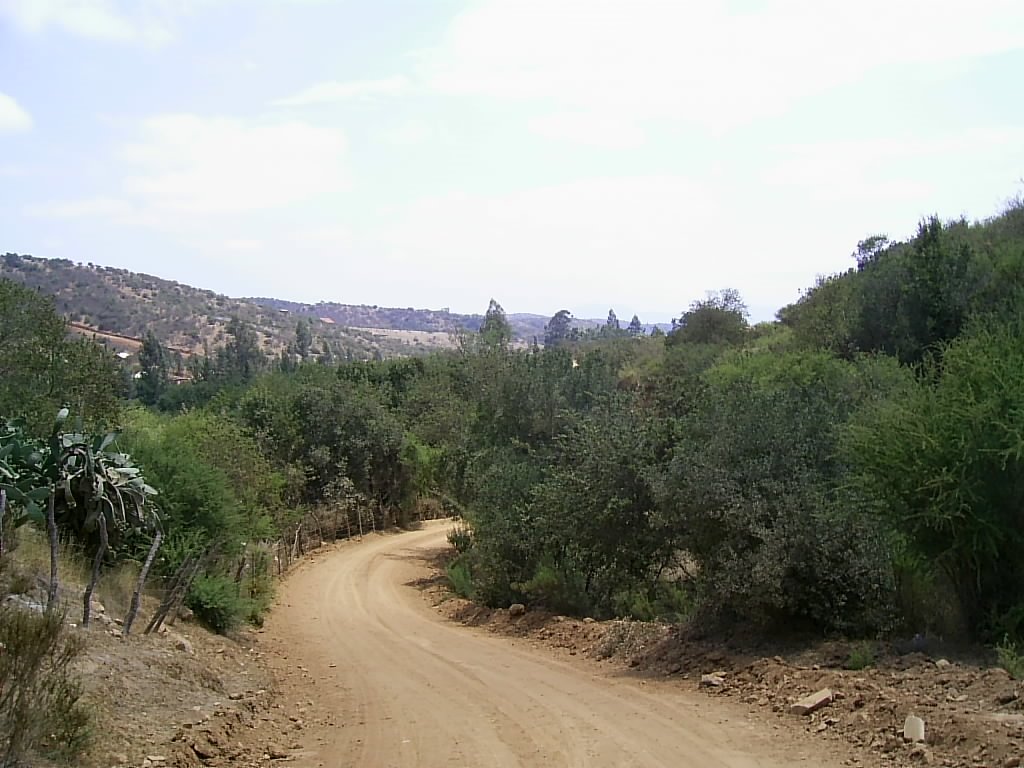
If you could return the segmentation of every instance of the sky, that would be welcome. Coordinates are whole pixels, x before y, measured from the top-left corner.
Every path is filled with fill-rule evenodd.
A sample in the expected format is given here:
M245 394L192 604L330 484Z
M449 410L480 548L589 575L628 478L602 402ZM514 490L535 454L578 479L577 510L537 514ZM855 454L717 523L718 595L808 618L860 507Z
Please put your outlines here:
M232 295L483 312L492 296L510 312L603 317L612 306L620 317L665 322L711 289L738 288L756 320L769 319L822 275L846 270L858 241L875 234L909 238L923 216L986 218L1024 191L1024 4L1017 0L811 0L31 0L0 0L0 250L129 268Z

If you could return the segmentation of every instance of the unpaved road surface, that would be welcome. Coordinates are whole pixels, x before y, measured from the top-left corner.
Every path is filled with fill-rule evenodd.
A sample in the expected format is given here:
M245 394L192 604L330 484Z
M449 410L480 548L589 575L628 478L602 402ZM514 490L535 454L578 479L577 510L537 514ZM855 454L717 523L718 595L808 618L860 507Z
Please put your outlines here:
M426 554L445 545L446 524L433 523L419 531L376 537L340 546L300 568L282 586L280 599L267 624L265 647L282 683L286 706L301 708L296 736L302 747L295 765L331 768L523 766L662 767L839 766L841 758L827 754L828 746L749 716L745 709L679 690L678 686L607 672L588 662L566 663L539 649L443 621L415 585L428 573Z

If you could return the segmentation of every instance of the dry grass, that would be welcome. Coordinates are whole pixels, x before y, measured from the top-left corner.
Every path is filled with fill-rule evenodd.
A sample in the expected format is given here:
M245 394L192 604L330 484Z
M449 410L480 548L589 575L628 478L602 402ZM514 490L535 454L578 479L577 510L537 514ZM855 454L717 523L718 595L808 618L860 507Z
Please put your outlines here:
M50 551L46 534L27 525L18 531L17 545L11 555L20 570L43 585L48 584L50 569ZM62 541L59 546L58 555L58 575L62 587L70 591L81 591L87 585L90 573L90 568L81 552Z
M446 332L405 330L374 328L352 328L351 330L364 332L376 337L400 342L415 347L420 347L432 349L453 349L457 347L457 343L452 334Z
M14 593L35 593L41 597L49 581L50 565L49 544L45 533L27 526L18 531L17 547L11 552L5 583L0 582L0 589ZM102 603L111 616L123 616L128 609L139 572L138 563L124 563L115 568L103 570L93 598ZM91 563L80 550L62 541L58 553L58 574L61 590L70 606L70 616L80 612L80 597L88 583L91 573Z

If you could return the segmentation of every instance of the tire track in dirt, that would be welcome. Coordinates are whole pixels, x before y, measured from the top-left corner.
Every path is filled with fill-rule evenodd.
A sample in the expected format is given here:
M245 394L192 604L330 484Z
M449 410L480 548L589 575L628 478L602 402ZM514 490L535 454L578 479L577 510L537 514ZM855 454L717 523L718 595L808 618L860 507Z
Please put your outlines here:
M553 658L545 652L443 621L412 584L428 572L425 555L443 545L449 525L432 522L419 531L373 537L340 545L298 569L286 581L265 629L269 661L282 682L284 701L307 707L311 715L301 733L303 749L298 765L331 768L354 765L370 768L398 766L517 766L769 768L795 765L840 766L840 758L822 754L823 746L749 718L743 710L661 684L601 673Z

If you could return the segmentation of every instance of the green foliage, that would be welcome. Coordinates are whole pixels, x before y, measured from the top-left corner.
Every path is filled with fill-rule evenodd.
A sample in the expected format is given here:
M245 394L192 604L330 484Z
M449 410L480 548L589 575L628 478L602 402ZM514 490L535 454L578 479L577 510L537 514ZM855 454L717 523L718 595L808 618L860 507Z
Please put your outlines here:
M859 499L844 492L844 468L833 453L837 431L857 405L885 392L893 373L892 367L865 361L857 367L820 354L806 356L753 354L730 357L704 375L705 386L695 407L682 421L673 454L659 480L659 496L666 515L678 532L678 546L695 559L706 612L723 621L751 621L765 626L867 631L887 624L892 588L887 545L882 531L858 510Z
M1024 535L1020 527L1020 504L1024 487L1024 388L1024 350L1020 343L1021 325L981 321L941 351L941 358L927 363L918 381L860 413L845 439L845 457L856 469L861 491L877 500L875 509L880 518L905 536L910 548L947 576L972 627L995 629L998 625L1018 638L1024 633L1024 622L1007 628L1004 621L1024 599Z
M475 594L470 566L467 560L463 558L458 558L449 563L446 569L447 578L452 589L457 595L466 599L473 599Z
M540 562L531 578L522 584L513 585L518 593L522 594L527 601L556 612L588 615L593 609L588 600L586 585L579 572L555 565L550 562Z
M879 235L861 242L855 254L858 268L822 280L793 305L780 310L779 316L804 346L827 349L846 358L861 352L882 352L908 363L920 363L936 346L956 338L973 315L992 314L1008 317L1016 313L1024 280L1024 251L1021 247L1020 221L1024 219L1024 207L1016 201L1001 215L985 222L970 224L963 220L944 223L934 216L922 222L911 241L894 243Z
M0 764L7 766L35 764L40 759L56 760L71 765L78 764L91 741L91 715L83 697L83 691L73 668L85 647L81 638L68 636L64 629L64 617L55 611L39 612L17 606L0 606Z
M413 470L402 457L408 458L405 431L401 423L383 402L378 390L370 384L348 381L331 369L305 366L293 376L274 374L264 378L238 398L233 410L243 425L263 443L271 444L278 460L300 467L305 477L302 495L307 502L321 501L332 483L342 477L349 478L357 491L397 519L407 513L412 497Z
M742 343L748 331L747 308L738 292L733 289L725 289L719 292L711 293L703 300L694 301L678 321L673 321L674 329L668 340L673 344L690 343L720 345L734 345Z
M117 417L122 380L115 358L104 349L85 339L67 340L65 323L56 313L52 299L6 279L0 279L0 414L23 417L30 432L44 435L52 423L53 414L66 404L73 407L85 427L104 428Z
M116 547L123 536L133 529L150 528L158 522L150 500L157 494L129 455L111 449L116 443L117 433L93 436L60 431L68 418L68 410L63 408L48 440L37 440L25 436L22 422L10 421L0 432L0 488L6 491L11 505L13 525L17 526L32 521L43 524L45 504L52 494L58 526L92 549L97 545L99 517L103 516L112 546Z
M1008 672L1014 680L1024 680L1024 655L1018 652L1018 648L1016 644L1010 640L1008 636L1004 636L1002 642L996 646L997 655L999 666Z
M193 610L197 618L218 634L225 634L236 628L250 615L249 608L239 594L238 585L226 576L212 575L207 574L199 577L193 582L186 600L188 607Z
M312 327L312 323L309 318L299 319L296 325L295 338L295 350L300 359L304 361L308 359L311 353L313 341Z
M447 533L447 540L450 546L455 550L458 555L466 554L471 548L473 543L472 530L465 526L455 526Z
M572 314L567 310L563 309L554 314L545 327L544 332L544 343L545 347L555 347L572 339L573 335L572 326Z
M486 350L506 350L512 339L512 331L503 308L492 298L479 331L480 340Z
M185 555L216 545L224 556L230 557L241 551L247 542L274 538L281 522L289 516L285 499L289 485L288 478L273 467L256 443L234 422L210 412L193 412L175 418L154 416L143 411L133 411L124 441L145 469L150 482L161 489L160 504L168 539L160 565L162 571L172 570ZM183 547L180 557L173 556L175 546Z
M632 589L654 581L651 575L670 564L675 552L671 528L658 513L647 473L651 464L664 449L652 424L639 413L630 399L622 396L606 400L577 421L558 439L552 469L534 491L531 509L548 568L544 576L557 575L559 608L565 610L572 604L607 613L613 596L620 589Z
M859 671L871 667L876 663L877 657L875 644L869 641L863 641L854 645L850 652L844 665L847 670Z
M506 315L494 300L483 318L319 304L314 312L342 323L413 322L435 330L463 325L456 351L389 361L378 347L360 347L365 363L304 306L261 299L267 310L209 295L203 333L190 338L192 386L164 386L168 336L157 323L144 345L139 395L166 415L132 409L123 445L139 459L161 502L167 542L159 567L166 572L197 552L219 552L192 596L218 627L260 616L272 590L264 541L276 538L312 507L381 525L404 524L428 510L458 511L466 523L449 537L458 554L448 573L455 590L496 606L523 600L564 612L756 625L764 631L814 630L868 636L899 624L906 630L1020 639L1024 634L1024 545L1019 512L1024 494L1024 351L1019 308L1024 292L1024 206L1018 201L987 223L925 221L907 243L874 236L859 243L850 271L822 279L774 322L749 326L745 304L732 289L710 294L684 311L668 337L645 338L637 316L624 332L613 310L603 324L575 320L563 309L546 323L543 350L536 343L541 321ZM110 505L89 496L87 466L98 465L103 484L125 475L110 449L70 436L54 450L38 440L58 405L69 402L88 424L116 416L119 372L92 342L67 343L53 306L31 291L0 282L0 407L30 416L29 425L0 432L0 473L19 521L56 487L64 528L88 522L91 509L116 509L123 499L109 492ZM53 265L13 256L2 261L3 272L52 282ZM90 268L87 275L135 292L141 277ZM50 478L48 456L77 455L65 468L69 486ZM147 535L129 525L121 550L142 550ZM183 287L153 283L145 292L176 291L185 305L195 297ZM531 322L535 344L525 351L512 343ZM264 349L277 361L270 373Z
M140 376L136 384L136 394L141 402L148 405L154 405L158 403L168 388L169 382L170 364L166 351L152 331L148 331L144 339L139 354Z

